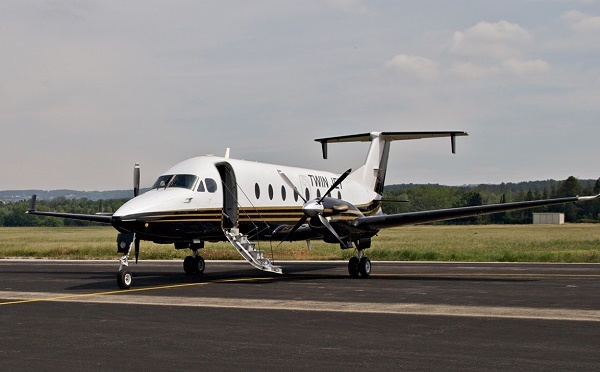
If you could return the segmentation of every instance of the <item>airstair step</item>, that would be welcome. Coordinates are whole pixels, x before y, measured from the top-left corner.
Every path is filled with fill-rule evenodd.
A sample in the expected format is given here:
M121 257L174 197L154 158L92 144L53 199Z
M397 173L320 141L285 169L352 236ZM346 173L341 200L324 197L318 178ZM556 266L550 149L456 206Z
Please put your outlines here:
M223 230L226 237L243 258L247 260L252 266L261 270L271 272L282 274L282 270L281 267L273 265L271 260L264 257L264 251L255 249L254 243L250 242L247 236L239 232L239 229L235 228Z

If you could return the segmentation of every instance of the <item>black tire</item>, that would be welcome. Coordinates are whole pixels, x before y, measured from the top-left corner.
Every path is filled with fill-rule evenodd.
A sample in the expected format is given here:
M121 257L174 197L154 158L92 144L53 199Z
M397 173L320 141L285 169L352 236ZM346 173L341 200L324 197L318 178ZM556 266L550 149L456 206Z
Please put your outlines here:
M200 256L199 255L195 257L193 263L193 269L195 274L202 274L204 271L205 267L205 263L204 259Z
M190 275L195 273L194 268L195 264L194 259L192 256L186 256L183 262L183 266L185 273Z
M120 289L128 289L131 287L132 281L132 275L131 271L127 268L122 268L124 269L119 270L117 277L117 283Z
M348 266L348 270L351 277L355 278L359 276L359 261L357 257L352 257L349 261Z
M358 269L362 277L365 278L369 277L371 273L371 263L368 257L362 257L358 265Z

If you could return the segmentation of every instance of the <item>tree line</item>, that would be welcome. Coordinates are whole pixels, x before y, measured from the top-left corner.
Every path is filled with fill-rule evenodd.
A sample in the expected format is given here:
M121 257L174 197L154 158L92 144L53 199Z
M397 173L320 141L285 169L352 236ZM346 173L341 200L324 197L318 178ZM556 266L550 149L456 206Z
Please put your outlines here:
M557 181L553 180L493 185L463 186L446 186L434 184L420 185L407 184L391 186L384 191L384 200L392 200L383 204L384 212L389 214L407 212L502 203L599 194L600 190L600 179L582 181L572 176L563 181ZM442 222L444 224L521 224L532 223L532 213L551 212L565 213L565 222L599 222L600 216L600 201L595 200L590 202L574 203L486 215ZM405 199L406 203L394 202Z
M503 183L498 185L458 186L446 186L435 184L406 184L385 186L383 209L387 214L482 205L565 197L580 195L592 195L600 193L600 179L581 181L574 177L570 177L563 181L552 180L516 183ZM556 212L565 213L565 222L600 222L600 200L591 202L575 203L473 217L441 222L445 224L521 224L532 223L532 212ZM94 224L89 222L31 215L24 213L29 207L29 201L23 200L6 204L0 203L0 226L88 226ZM76 199L59 197L49 200L39 200L36 209L43 211L67 213L94 214L99 212L114 213L128 198L97 200L84 198Z
M70 226L89 226L95 224L90 222L50 217L43 217L24 213L29 209L30 203L27 199L15 202L4 204L0 203L0 226L14 227L21 226L49 226L53 227ZM37 210L64 213L94 214L100 212L113 213L122 205L129 199L116 199L94 200L85 198L77 199L72 199L64 197L58 197L50 200L38 200L36 207Z

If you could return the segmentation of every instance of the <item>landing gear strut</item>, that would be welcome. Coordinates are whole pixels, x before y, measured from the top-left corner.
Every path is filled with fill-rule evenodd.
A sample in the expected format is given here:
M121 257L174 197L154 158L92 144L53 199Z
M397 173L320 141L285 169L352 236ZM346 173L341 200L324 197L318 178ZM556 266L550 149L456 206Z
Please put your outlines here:
M371 272L371 263L368 257L364 256L363 250L358 250L358 257L352 257L349 261L348 266L348 270L351 277L356 278L360 276L366 278L370 276Z
M130 289L132 282L132 274L128 267L128 258L133 244L135 239L135 234L119 234L117 240L118 252L123 253L123 255L120 259L120 265L119 270L117 276L117 283L120 289Z
M183 266L185 273L189 275L196 274L198 275L203 273L205 268L205 262L202 256L198 255L196 250L194 250L192 255L185 257L183 262Z

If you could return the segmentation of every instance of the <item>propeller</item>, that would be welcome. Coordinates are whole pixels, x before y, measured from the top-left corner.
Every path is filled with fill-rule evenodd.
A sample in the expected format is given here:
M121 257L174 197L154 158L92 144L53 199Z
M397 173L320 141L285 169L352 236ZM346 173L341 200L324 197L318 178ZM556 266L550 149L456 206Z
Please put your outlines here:
M284 241L304 224L308 218L317 217L320 221L328 230L342 245L346 245L346 242L344 242L330 224L326 217L323 216L324 211L323 202L328 195L343 182L352 171L352 169L349 169L341 175L323 195L322 197L307 201L298 190L291 180L280 170L277 171L286 184L296 192L302 199L305 203L302 208L304 215L293 227L286 235L282 241Z
M289 187L293 189L296 194L306 203L307 201L298 190L291 180L285 175L285 173L280 170L277 170L280 176Z
M134 197L137 197L139 195L140 185L140 168L139 163L135 163L134 167L133 184ZM139 254L140 246L140 240L136 235L134 242L134 248L136 264L138 263Z
M140 168L139 163L135 163L134 170L133 182L134 192L134 197L136 197L139 195L140 183Z

